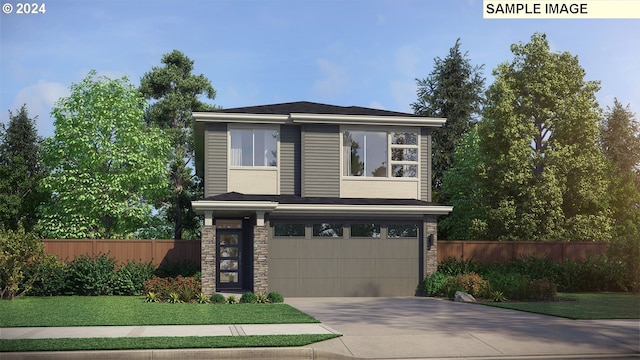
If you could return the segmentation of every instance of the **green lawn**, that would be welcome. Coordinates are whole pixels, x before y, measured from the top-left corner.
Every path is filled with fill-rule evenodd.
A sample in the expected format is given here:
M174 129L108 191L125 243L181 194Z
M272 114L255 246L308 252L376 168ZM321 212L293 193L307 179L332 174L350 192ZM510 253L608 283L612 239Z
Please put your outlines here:
M206 337L146 337L124 338L100 338L78 339L34 339L0 340L0 352L47 351L94 350L122 350L145 349L172 349L195 348L222 348L245 347L279 347L302 346L340 336L335 334L319 334L317 335L277 335L255 336L228 336Z
M574 319L588 320L589 319L640 319L640 294L624 293L560 293L560 301L534 302L517 302L485 303L486 305L529 312Z
M61 296L59 297L25 297L10 301L4 300L0 301L0 327L63 326L119 326L233 324L318 323L316 319L286 304L187 304L145 303L140 296L103 296L99 297ZM24 339L0 340L0 351L52 351L77 350L155 349L257 347L302 346L340 336L332 334L312 335L227 336L213 337L146 337L124 338L58 339Z
M141 297L131 296L108 296L92 297L70 296L57 296L55 297L25 297L10 301L6 300L0 301L0 327L63 326L109 326L175 325L238 324L299 323L317 323L316 319L286 304L189 304L145 303Z

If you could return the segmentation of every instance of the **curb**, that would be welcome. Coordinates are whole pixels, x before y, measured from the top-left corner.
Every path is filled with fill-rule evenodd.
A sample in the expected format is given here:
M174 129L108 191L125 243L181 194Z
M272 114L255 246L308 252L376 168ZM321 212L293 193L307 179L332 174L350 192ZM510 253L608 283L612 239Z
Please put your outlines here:
M239 348L217 349L180 349L160 350L156 349L142 350L120 350L80 351L24 352L17 352L1 353L2 360L110 360L157 360L190 359L219 359L224 360L247 359L275 359L292 360L296 359L321 360L353 360L354 358L311 348L294 347L290 348Z

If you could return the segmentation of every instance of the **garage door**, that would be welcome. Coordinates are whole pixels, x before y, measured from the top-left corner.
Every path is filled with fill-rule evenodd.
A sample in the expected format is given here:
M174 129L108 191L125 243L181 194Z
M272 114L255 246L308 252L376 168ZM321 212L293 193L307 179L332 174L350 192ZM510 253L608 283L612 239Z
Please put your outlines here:
M289 297L360 296L414 296L420 280L420 270L422 266L418 238L399 238L387 239L373 238L365 239L320 237L308 239L275 237L269 240L269 290L278 292Z

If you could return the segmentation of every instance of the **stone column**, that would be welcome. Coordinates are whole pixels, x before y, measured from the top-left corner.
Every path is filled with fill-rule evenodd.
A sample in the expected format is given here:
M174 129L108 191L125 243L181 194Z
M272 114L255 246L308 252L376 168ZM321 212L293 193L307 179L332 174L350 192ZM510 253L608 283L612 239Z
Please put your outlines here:
M253 234L254 235L253 242L254 250L253 255L254 267L253 281L254 293L262 292L267 294L268 290L268 223L265 222L263 226L254 225Z
M210 296L214 294L216 290L216 230L215 225L204 225L201 230L201 264L202 286L202 291L205 295Z
M425 278L430 275L436 272L438 263L437 256L437 217L434 215L424 216L423 224L424 242L424 262L425 260L424 275Z

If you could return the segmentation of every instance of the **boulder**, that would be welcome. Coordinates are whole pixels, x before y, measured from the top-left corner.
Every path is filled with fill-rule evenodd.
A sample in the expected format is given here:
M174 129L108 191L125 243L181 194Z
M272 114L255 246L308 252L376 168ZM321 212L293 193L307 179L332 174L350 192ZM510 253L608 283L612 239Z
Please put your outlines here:
M461 291L456 291L454 299L455 303L456 302L476 303L476 299L471 295L465 292Z

